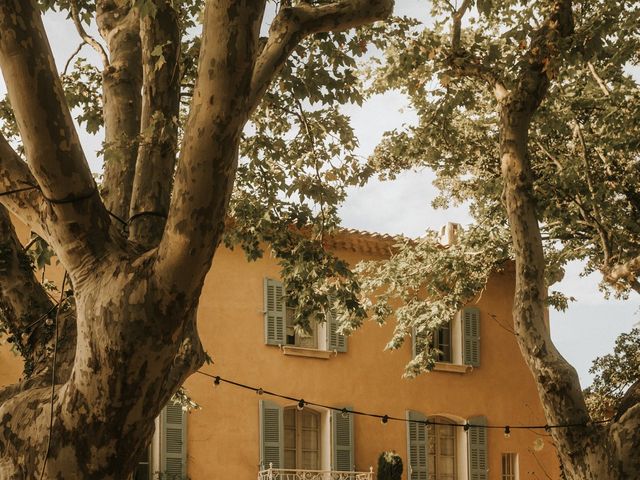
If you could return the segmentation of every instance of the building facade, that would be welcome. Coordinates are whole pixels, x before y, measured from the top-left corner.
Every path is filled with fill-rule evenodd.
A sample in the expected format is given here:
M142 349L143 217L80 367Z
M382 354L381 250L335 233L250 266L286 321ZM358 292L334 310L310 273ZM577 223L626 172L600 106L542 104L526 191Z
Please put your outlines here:
M487 429L481 425L543 425L545 421L532 377L522 358L513 333L512 306L514 279L512 270L494 274L479 300L461 310L435 337L442 355L433 372L411 379L403 378L404 367L416 352L416 344L408 338L401 350L384 351L395 325L380 326L370 321L348 338L338 335L333 319L315 326L312 335L297 334L280 297L287 287L280 282L277 261L267 257L249 264L240 250L219 249L201 295L198 323L203 344L215 363L203 367L203 372L239 383L325 406L319 407L267 395L197 374L189 378L184 387L201 408L187 414L177 405L168 405L156 422L156 431L147 456L142 458L136 478L245 479L374 479L378 458L383 451L396 451L404 463L403 480L512 480L559 478L557 456L550 437L544 431ZM347 230L332 240L336 253L350 263L385 256L392 242L388 237ZM15 381L21 373L21 363L4 345L0 347L0 385ZM410 420L396 421L351 414L354 410ZM474 427L461 428L465 422Z

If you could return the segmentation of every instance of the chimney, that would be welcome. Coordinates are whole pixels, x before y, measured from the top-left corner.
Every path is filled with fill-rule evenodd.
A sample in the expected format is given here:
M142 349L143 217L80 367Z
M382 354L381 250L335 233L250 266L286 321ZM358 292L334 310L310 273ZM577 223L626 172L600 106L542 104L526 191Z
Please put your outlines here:
M442 226L440 230L438 238L438 242L443 246L447 247L452 245L456 243L458 231L460 227L459 223L447 222L447 224Z

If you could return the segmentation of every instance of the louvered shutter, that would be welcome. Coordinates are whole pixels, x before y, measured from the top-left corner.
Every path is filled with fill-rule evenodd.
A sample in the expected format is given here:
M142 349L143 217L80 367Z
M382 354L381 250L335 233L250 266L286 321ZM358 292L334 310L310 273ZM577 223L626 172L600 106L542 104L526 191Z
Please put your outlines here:
M283 300L284 288L283 284L276 280L265 278L264 283L264 323L265 343L271 345L283 345L285 342L285 322L286 308Z
M412 411L407 411L407 436L408 458L408 472L409 480L427 480L428 476L427 449L427 425L415 422L425 422L428 418L418 412Z
M263 469L267 469L271 466L276 469L283 468L284 456L284 434L283 409L278 405L269 401L261 400L260 403L260 463Z
M338 334L338 324L336 316L332 308L328 314L326 319L327 325L326 324L328 350L332 351L343 352L347 352L347 337L344 335Z
M332 440L332 470L339 471L353 471L355 462L354 449L354 445L353 422L354 418L353 414L344 414L338 411L331 411L331 418ZM351 411L353 407L343 407Z
M423 331L419 332L417 328L414 327L412 331L412 358L415 358L420 352L424 351L427 334Z
M470 365L476 367L480 366L480 312L478 308L472 307L463 308L462 314L463 330L463 364Z
M187 471L186 450L187 446L186 427L186 415L180 404L169 402L162 411L161 416L161 472L165 475L161 478L168 480L182 480L187 478Z
M471 417L468 422L471 425L480 425L480 427L470 427L467 433L468 437L468 448L469 480L488 480L487 436L487 429L482 427L487 425L487 420L485 416Z

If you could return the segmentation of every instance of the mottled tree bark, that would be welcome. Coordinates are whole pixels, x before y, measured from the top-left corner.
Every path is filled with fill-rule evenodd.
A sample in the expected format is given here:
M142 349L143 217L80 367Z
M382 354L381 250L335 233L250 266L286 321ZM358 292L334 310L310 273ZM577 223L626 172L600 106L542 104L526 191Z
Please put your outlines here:
M545 67L544 56L550 55L556 38L566 37L572 33L571 0L553 1L553 13L532 42L536 53L532 55L520 75L517 86L500 100L500 150L504 191L504 201L507 211L516 263L516 288L513 311L518 343L535 380L548 423L552 425L575 425L571 428L556 428L551 431L566 477L571 480L622 479L640 478L640 458L637 454L640 444L639 413L640 407L637 397L622 415L618 415L610 424L592 424L588 413L575 369L562 357L553 344L545 320L547 286L544 279L545 260L533 189L533 174L528 156L528 135L531 119L547 92L549 80Z
M196 316L199 294L221 237L237 164L240 135L250 114L296 44L311 33L352 27L389 16L393 0L352 0L286 10L288 27L297 28L294 36L272 30L266 51L257 46L266 1L207 0L198 77L182 147L178 149L175 122L179 97L177 68L180 34L171 2L154 0L158 19L144 18L128 0L98 0L97 23L109 50L103 78L104 116L107 146L102 196L98 193L69 113L35 0L0 1L0 61L26 154L26 163L0 138L0 187L6 191L28 183L36 188L0 198L2 203L49 242L68 274L74 295L53 318L58 342L50 324L25 333L25 325L42 311L56 312L29 269L23 269L21 249L5 211L0 209L0 301L5 323L35 352L24 354L34 365L20 383L0 390L0 479L126 479L151 438L155 417L184 380L201 366L205 356L197 333ZM163 214L138 216L131 221L131 234L109 215L109 211L125 221L143 211ZM174 183L171 178L177 150L181 151ZM162 66L153 55L160 46L166 63ZM55 359L49 350L57 344ZM55 360L56 376L50 372Z

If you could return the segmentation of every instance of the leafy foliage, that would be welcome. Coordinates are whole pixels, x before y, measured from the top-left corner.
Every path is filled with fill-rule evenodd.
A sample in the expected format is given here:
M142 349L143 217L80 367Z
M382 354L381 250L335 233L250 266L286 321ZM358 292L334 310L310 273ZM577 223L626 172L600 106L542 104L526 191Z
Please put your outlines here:
M589 372L595 375L592 385L584 391L587 405L593 417L597 419L606 419L611 418L623 396L632 385L640 380L640 328L634 328L631 332L621 334L616 341L613 353L602 356L595 359Z
M402 301L396 313L399 322L388 348L397 348L414 329L427 334L451 317L462 304L473 299L483 288L487 269L497 267L510 257L506 218L502 202L503 187L499 154L500 116L493 85L498 79L507 92L516 86L519 72L529 64L533 37L548 13L543 2L472 2L463 22L456 26L455 17L459 12L447 1L431 1L433 25L408 31L408 38L391 39L384 57L372 71L372 91L379 93L394 89L407 95L419 118L418 124L388 132L369 161L380 178L392 178L403 170L428 167L436 173L435 186L440 190L433 206L442 208L463 203L468 204L475 224L468 229L485 233L474 241L461 235L459 250L437 248L433 231L419 241L402 243L389 262L361 267L361 273L372 276L363 280L363 290L377 297L368 307L379 322L391 313L390 298ZM638 139L639 95L638 82L628 73L630 66L637 65L640 36L637 28L640 11L632 2L575 2L575 31L571 38L545 53L545 72L553 82L534 120L529 139L529 154L534 173L534 193L544 241L548 286L563 278L563 266L570 260L586 260L586 272L601 271L606 280L609 270L640 255L640 208L634 186L638 183L640 151ZM639 286L635 277L603 283L603 289L623 296ZM410 376L433 365L433 352L428 348L406 368ZM548 301L557 308L566 308L569 299L552 291ZM490 232L502 232L495 237L486 235Z

